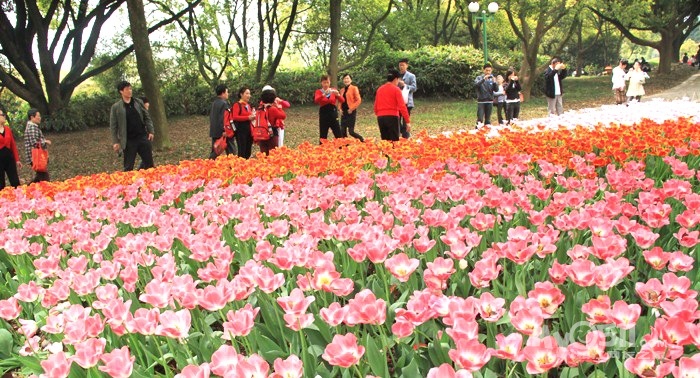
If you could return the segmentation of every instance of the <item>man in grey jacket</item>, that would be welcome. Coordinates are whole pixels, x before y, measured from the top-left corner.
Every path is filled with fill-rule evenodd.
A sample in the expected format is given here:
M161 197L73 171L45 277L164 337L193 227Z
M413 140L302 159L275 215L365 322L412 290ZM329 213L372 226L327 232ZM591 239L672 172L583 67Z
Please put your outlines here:
M402 75L399 79L398 85L400 89L408 88L408 98L406 104L409 115L414 106L413 94L417 89L416 75L408 71L408 59L404 58L399 61L398 65L400 74ZM405 118L401 117L401 124L400 129L401 137L408 139L411 133L407 130Z
M475 82L477 101L477 128L483 125L491 125L491 117L493 106L494 93L498 91L498 86L492 73L492 66L487 62L483 67L483 74L476 77Z
M112 136L113 148L115 152L123 153L124 165L124 171L132 171L134 166L137 153L142 161L142 165L145 169L154 167L151 141L153 140L154 134L154 127L149 114L141 100L132 96L132 88L130 83L126 81L122 81L117 85L117 89L120 94L121 99L112 105L110 113L110 128Z

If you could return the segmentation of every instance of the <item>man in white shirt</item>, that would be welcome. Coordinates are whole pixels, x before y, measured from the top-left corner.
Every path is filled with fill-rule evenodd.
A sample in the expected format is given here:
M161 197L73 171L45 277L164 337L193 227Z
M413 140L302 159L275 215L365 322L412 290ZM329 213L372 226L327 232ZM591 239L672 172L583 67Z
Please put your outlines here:
M626 86L625 79L626 69L628 65L628 61L625 59L620 59L619 65L612 70L612 90L614 91L616 103L618 105L626 103Z
M559 57L554 57L547 68L544 73L545 87L544 91L547 101L549 115L561 115L563 112L563 102L562 97L563 91L562 84L562 80L567 77L567 71L566 66Z

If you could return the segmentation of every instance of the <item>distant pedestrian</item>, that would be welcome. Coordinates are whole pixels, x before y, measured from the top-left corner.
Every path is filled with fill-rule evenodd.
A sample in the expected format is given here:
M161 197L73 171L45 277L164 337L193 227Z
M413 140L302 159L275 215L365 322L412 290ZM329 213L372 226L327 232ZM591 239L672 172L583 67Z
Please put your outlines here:
M687 52L683 55L681 62L684 64L687 64L689 59Z
M33 167L32 154L32 149L39 143L44 148L51 144L50 140L44 138L43 134L39 126L42 120L40 112L34 108L28 109L28 121L24 133L24 143L26 160L29 167ZM49 181L48 169L46 172L35 172L35 176L31 183L45 181Z
M18 170L22 168L22 164L20 160L16 143L7 119L4 109L0 108L0 190L4 189L6 184L5 178L6 174L11 187L16 187L20 185Z
M243 85L238 92L239 101L232 105L233 119L235 127L235 138L238 152L238 156L248 160L252 153L252 146L253 142L250 129L252 120L253 122L256 116L254 107L250 104L251 92L249 87Z
M700 43L698 46L698 49L695 56L695 63L698 67L699 71L700 69Z
M612 89L614 93L615 97L616 104L620 105L626 103L626 85L625 81L626 71L628 65L628 61L625 59L620 59L617 67L612 70Z
M347 73L343 75L344 86L340 91L340 95L345 100L341 104L341 122L340 124L343 137L347 137L349 135L364 142L364 138L359 134L355 132L355 128L357 111L362 101L358 87L352 83L352 78L350 74Z
M629 81L628 89L626 94L629 102L634 100L639 101L645 94L644 88L643 86L646 80L649 79L649 75L642 69L642 64L638 61L634 61L633 68L629 70L625 77L625 80Z
M406 92L405 101L409 115L414 107L414 94L417 89L417 82L415 74L408 71L409 61L406 57L399 61L398 66L401 77L399 78L398 85L401 90ZM401 116L401 137L406 139L410 138L410 133L406 127L406 120Z
M381 139L391 141L398 141L400 137L400 125L399 114L406 120L406 132L410 133L411 129L410 116L402 95L401 91L398 87L398 81L401 76L399 72L395 70L390 70L387 75L387 79L386 83L379 87L376 92L374 106L374 112L377 117L378 126L380 131Z
M337 105L345 101L337 89L330 87L330 79L328 75L322 75L320 80L321 88L315 91L314 102L319 105L319 133L320 141L328 139L328 131L331 130L335 138L341 138L342 135L338 121L338 114Z
M545 95L547 99L548 107L548 111L550 115L561 115L563 112L563 98L562 100L563 90L562 81L567 75L566 65L558 57L554 57L550 62L550 64L544 72L545 88Z
M494 105L497 109L497 116L499 125L504 123L505 104L506 96L504 86L504 79L502 75L498 75L496 78L497 89L494 93Z
M214 146L217 141L225 135L224 124L224 120L225 112L230 109L228 100L229 96L228 86L222 84L218 84L215 89L216 96L212 103L209 116L210 118L210 129L209 133L211 140L211 148L209 158L212 159L216 159L218 155L215 150ZM225 152L227 155L232 154L236 154L237 150L234 139L227 134Z
M519 119L520 105L520 96L521 86L519 82L519 79L514 70L507 70L506 77L507 80L505 86L506 100L506 115L507 123L510 124L515 119Z
M477 101L477 128L483 125L491 125L491 116L493 108L493 104L494 94L498 89L494 76L492 74L492 66L487 62L483 67L483 73L475 78L475 82Z
M113 151L123 153L124 171L129 171L133 170L137 153L143 162L144 168L150 168L154 167L151 142L154 136L154 128L151 118L142 101L132 96L132 88L130 83L126 81L122 81L117 86L121 99L112 105L110 113L110 128L112 136Z

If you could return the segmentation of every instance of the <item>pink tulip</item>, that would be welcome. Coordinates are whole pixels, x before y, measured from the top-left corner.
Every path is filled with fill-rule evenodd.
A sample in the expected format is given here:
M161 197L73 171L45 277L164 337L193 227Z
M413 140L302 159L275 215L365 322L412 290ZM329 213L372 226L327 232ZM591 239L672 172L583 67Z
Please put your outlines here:
M104 372L114 378L125 378L131 376L135 357L130 355L128 347L125 346L120 349L114 350L108 353L103 354L100 358L105 364L102 366L98 366L99 370Z
M274 372L269 378L303 378L303 365L301 360L295 355L291 355L291 356L284 360L280 358L275 359L274 364Z
M322 358L332 365L347 368L358 363L365 352L365 348L362 346L358 346L356 336L351 333L344 335L335 335L332 342L326 346Z
M41 362L41 366L44 370L44 375L48 378L63 378L68 377L70 371L70 367L71 363L68 359L63 351L53 354L49 355L47 359Z

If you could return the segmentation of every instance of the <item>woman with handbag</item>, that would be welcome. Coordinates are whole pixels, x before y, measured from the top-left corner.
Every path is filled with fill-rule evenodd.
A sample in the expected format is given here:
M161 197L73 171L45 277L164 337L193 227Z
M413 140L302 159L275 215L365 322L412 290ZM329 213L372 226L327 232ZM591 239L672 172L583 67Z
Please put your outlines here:
M51 144L51 141L44 138L43 134L39 126L42 120L40 112L34 108L28 110L28 120L24 134L24 143L26 159L30 167L33 167L33 163L32 150L37 147L44 149ZM31 183L34 183L44 181L49 181L49 177L48 170L38 169L40 170L35 170L35 176Z
M337 105L345 101L337 89L330 87L330 79L328 75L323 75L320 80L321 88L315 91L314 102L320 106L319 111L319 134L321 141L328 138L328 131L331 130L335 138L341 138L342 134L338 120L338 116Z
M4 109L0 108L0 190L4 189L6 184L5 177L7 175L11 186L16 187L20 185L18 171L22 166L14 137L10 128L6 120L6 115Z

